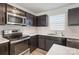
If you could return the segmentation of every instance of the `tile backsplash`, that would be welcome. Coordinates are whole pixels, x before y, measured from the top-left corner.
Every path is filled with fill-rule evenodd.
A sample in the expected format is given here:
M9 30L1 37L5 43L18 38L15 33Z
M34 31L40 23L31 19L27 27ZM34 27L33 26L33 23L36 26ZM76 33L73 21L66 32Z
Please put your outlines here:
M29 27L16 25L0 25L0 35L2 30L7 30L18 29L24 33L22 34L34 33L35 33L36 27Z
M47 27L29 27L16 25L0 25L0 33L1 35L1 31L4 30L19 29L24 33L22 34L29 34L33 33L44 34L54 33L57 32L49 29L51 28ZM57 31L58 33L63 32L64 35L69 36L70 34L70 36L74 35L75 36L79 36L79 26L71 26L69 27L65 27L67 28L63 31Z

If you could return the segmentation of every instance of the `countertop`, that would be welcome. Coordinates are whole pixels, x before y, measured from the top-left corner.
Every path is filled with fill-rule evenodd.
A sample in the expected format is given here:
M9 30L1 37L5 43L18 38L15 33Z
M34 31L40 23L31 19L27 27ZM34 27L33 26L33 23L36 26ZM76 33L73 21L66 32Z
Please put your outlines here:
M51 35L40 33L41 34L37 33L32 33L28 35L30 35L30 36L41 35L54 37L66 38L71 39L79 39L79 36L69 35L63 35L65 36L59 35ZM27 35L28 34L25 34L23 35Z
M54 35L42 34L37 34L40 35L48 36L55 37L65 38L72 39L79 39L79 36L70 35L68 36L64 36L58 35Z
M48 52L47 55L79 55L79 49L72 48L60 45L56 44L52 45L52 46Z
M9 40L4 38L0 35L0 44L4 43L9 42Z
M67 36L55 35L42 34L36 33L33 33L29 34L29 36L42 35L46 36L57 37L66 38L75 39L79 39L79 36L69 36L71 35ZM10 41L4 38L0 35L0 44L3 43L9 42ZM23 34L25 36L28 34Z

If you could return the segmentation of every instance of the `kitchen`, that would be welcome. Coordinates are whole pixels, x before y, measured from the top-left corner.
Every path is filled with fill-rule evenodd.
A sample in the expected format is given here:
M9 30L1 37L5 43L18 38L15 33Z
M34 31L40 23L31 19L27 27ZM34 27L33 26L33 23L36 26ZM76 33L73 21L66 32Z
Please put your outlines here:
M50 3L44 4L46 3L41 3L35 4L31 3L27 4L29 3L0 3L0 35L1 33L0 38L1 38L0 41L0 55L55 55L53 54L58 55L78 55L79 49L78 51L79 47L79 35L78 35L79 33L78 28L79 30L78 25L79 25L78 18L79 20L78 14L79 16L78 8L79 10L79 4L73 3ZM36 8L33 8L34 7ZM30 10L32 11L29 11ZM53 19L55 20L52 20ZM67 52L68 51L70 52Z

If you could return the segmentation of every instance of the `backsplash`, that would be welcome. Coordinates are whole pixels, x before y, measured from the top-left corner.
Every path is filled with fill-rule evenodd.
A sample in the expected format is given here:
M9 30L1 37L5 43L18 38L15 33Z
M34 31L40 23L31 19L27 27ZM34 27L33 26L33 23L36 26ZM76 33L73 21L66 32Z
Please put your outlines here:
M66 36L79 36L79 26L71 26L69 27L65 27L67 28L63 31L57 31L58 33L62 33L61 32ZM47 27L37 27L37 31L39 32L36 33L43 34L45 34L53 33L57 32L49 29L51 28Z
M0 33L1 35L1 31L4 30L9 30L16 29L20 29L23 33L24 34L35 33L35 29L36 31L35 27L29 27L16 25L0 25Z
M24 33L22 34L29 34L33 33L44 34L54 33L57 32L49 29L51 28L47 27L29 27L23 26L11 25L0 25L0 33L1 35L1 31L4 30L19 29ZM58 33L63 32L64 35L69 36L73 36L71 35L78 36L79 36L79 26L72 26L68 27L65 27L67 28L63 31L57 31Z

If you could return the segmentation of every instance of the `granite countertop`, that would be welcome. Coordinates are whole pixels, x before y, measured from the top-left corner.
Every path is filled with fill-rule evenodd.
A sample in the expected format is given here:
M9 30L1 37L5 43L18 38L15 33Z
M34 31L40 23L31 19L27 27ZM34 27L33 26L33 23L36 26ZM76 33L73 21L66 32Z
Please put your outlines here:
M9 40L4 38L0 35L0 44L4 43L9 42Z
M47 55L79 55L79 49L72 48L60 45L56 44L52 45L52 46L48 52Z

